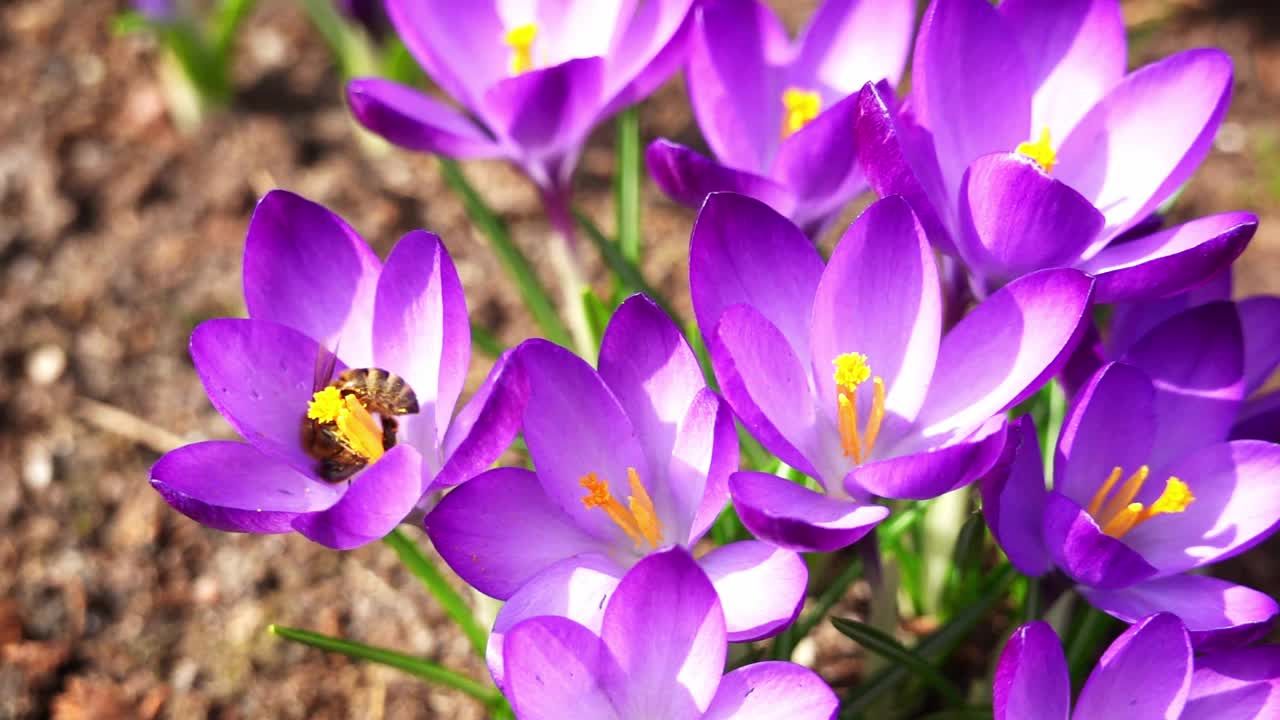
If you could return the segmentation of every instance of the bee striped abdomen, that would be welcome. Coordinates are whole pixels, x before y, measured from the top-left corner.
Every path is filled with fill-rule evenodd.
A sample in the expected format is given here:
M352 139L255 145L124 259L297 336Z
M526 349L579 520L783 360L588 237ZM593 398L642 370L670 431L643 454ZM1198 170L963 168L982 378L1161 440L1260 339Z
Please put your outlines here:
M351 392L357 395L370 411L385 415L396 415L415 414L420 411L416 395L408 384L399 376L379 368L357 368L343 371L338 377L334 384L343 393Z

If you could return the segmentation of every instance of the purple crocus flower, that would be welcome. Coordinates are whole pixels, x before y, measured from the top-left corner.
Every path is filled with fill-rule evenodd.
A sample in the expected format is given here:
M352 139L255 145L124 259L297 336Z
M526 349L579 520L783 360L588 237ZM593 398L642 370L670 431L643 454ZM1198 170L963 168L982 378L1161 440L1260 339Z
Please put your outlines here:
M650 553L672 546L693 547L728 503L727 476L737 467L738 447L730 410L705 384L697 359L675 325L649 299L636 295L617 309L602 339L598 372L572 352L543 340L529 340L516 351L530 391L522 428L536 471L505 467L485 473L446 496L427 520L427 531L446 562L468 583L494 598L509 600L498 616L490 651L491 667L500 678L501 635L521 618L545 614L565 615L598 629L600 618L599 592L610 592L628 568ZM773 635L793 620L802 602L808 571L798 554L750 540L719 547L698 560L721 594L730 640L745 641Z
M1184 620L1198 646L1226 645L1247 640L1265 631L1280 610L1273 598L1251 589L1190 571L1238 554L1269 536L1280 522L1280 446L1255 440L1226 440L1241 405L1245 385L1241 325L1232 303L1214 303L1174 316L1144 335L1118 362L1106 363L1076 395L1057 442L1052 489L1047 492L1038 442L1030 417L1021 419L1012 433L1007 461L983 481L984 512L992 531L1014 564L1027 575L1043 575L1056 567L1077 584L1079 590L1093 605L1129 623L1158 611L1174 612Z
M559 720L569 715L600 720L755 720L834 720L837 708L836 696L820 677L808 669L788 662L766 662L749 665L723 675L727 642L722 597L690 555L680 547L647 556L628 571L608 600L601 624L592 629L562 617L546 616L527 619L510 630L503 650L507 672L506 693L519 720Z
M934 0L925 16L915 50L912 90L908 110L897 114L873 86L864 88L857 134L859 154L872 187L880 194L898 193L908 197L938 249L961 259L971 272L979 295L1027 272L1046 267L1074 266L1098 277L1097 302L1163 297L1196 285L1230 264L1256 231L1256 217L1247 213L1229 213L1202 218L1121 244L1116 239L1141 224L1187 180L1206 155L1228 106L1232 79L1231 58L1215 48L1188 50L1125 75L1124 27L1118 0L1007 0L996 7L985 0Z
M165 23L173 21L177 19L179 12L174 0L131 0L134 10L152 22Z
M893 195L872 205L849 227L826 266L812 244L796 226L759 201L727 192L710 195L696 222L691 242L690 279L694 307L725 397L746 428L782 461L819 481L827 496L765 473L737 472L729 482L735 505L746 526L759 537L799 550L829 551L853 543L888 513L885 508L861 503L871 496L920 499L934 497L979 478L1000 456L1006 435L1002 412L1051 377L1069 353L1088 306L1092 281L1078 270L1042 270L1007 285L944 334L938 272L925 235L906 201Z
M910 46L915 10L913 3L896 0L828 0L820 6L800 38L793 43L773 12L759 0L719 0L701 4L693 28L687 76L691 102L701 130L717 159L711 160L684 146L660 138L648 147L647 162L651 175L668 196L692 208L699 208L709 191L733 191L755 197L784 213L814 238L851 198L866 190L850 131L857 111L857 92L866 82L883 82L886 94L899 82Z
M1004 648L996 670L993 690L994 720L1112 720L1116 718L1163 718L1167 720L1214 720L1280 717L1280 646L1260 646L1194 657L1188 631L1174 614L1154 614L1133 625L1111 644L1088 678L1072 710L1070 674L1061 643L1051 626L1041 621L1018 627Z
M243 273L245 300L250 318L206 320L194 329L189 347L195 367L213 405L246 441L200 441L165 454L151 469L151 483L173 507L206 526L227 531L266 533L297 531L316 542L337 549L349 549L382 537L408 516L430 492L460 483L488 466L505 450L517 431L525 393L518 370L503 357L469 403L453 418L453 411L465 379L470 355L470 331L462 288L447 252L437 236L420 230L404 235L383 264L354 230L326 208L279 189L264 197L254 212L246 237ZM390 448L365 403L350 395L334 413L335 433L352 440L366 466L347 480L327 482L319 461L304 448L303 427L309 415L322 408L327 393L316 391L318 361L336 352L335 374L346 368L378 367L401 377L415 393L419 412L400 417L397 444Z
M568 7L561 3L506 3L493 0L386 0L386 10L396 31L433 81L464 108L466 114L418 90L379 78L354 79L347 87L348 100L356 118L370 130L405 148L457 158L506 158L522 168L542 190L552 222L563 233L573 228L567 212L571 175L589 131L601 119L651 93L683 60L688 15L692 0L593 0Z

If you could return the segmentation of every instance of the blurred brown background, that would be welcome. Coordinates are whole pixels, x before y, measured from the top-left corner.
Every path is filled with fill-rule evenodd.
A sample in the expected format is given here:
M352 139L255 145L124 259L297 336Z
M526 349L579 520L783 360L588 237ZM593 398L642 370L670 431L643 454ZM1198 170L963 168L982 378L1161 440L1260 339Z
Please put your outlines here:
M483 678L483 666L384 545L338 555L295 536L239 536L208 531L168 509L146 483L148 466L171 444L230 433L206 400L185 351L189 331L202 318L242 314L239 266L244 230L257 196L276 186L298 191L343 215L383 254L404 231L423 226L443 236L459 268L473 318L515 343L533 331L501 269L443 184L433 159L395 151L372 157L356 142L331 57L298 8L286 0L262 0L241 37L234 105L188 136L174 131L155 75L156 47L143 37L113 35L110 22L124 0L7 0L0 4L0 445L0 718L344 718L480 718L471 701L386 669L358 664L276 640L263 631L268 622L298 625L401 649ZM1280 280L1280 13L1272 0L1138 0L1125 4L1135 65L1196 45L1228 49L1236 63L1235 99L1212 154L1178 204L1179 217L1246 208L1261 215L1262 227L1237 269L1238 293L1274 291ZM646 183L645 272L687 312L685 253L692 213L673 206ZM501 163L474 163L466 171L536 260L547 231L532 187ZM579 204L611 231L611 126L595 134L579 175ZM641 111L645 142L661 134L701 146L678 80L663 88ZM1266 546L1229 573L1278 594L1280 578ZM847 644L822 649L820 669L838 683L847 673ZM794 29L808 16L814 2L774 3ZM489 360L476 353L474 373L482 374Z

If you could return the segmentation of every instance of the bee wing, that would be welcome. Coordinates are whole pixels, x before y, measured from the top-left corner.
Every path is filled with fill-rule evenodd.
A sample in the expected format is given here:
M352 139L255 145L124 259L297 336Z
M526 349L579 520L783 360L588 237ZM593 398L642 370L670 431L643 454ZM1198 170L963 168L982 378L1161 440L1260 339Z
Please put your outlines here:
M331 351L322 344L318 348L313 380L313 392L317 392L329 384L336 366L337 358L337 347L335 342L335 348Z

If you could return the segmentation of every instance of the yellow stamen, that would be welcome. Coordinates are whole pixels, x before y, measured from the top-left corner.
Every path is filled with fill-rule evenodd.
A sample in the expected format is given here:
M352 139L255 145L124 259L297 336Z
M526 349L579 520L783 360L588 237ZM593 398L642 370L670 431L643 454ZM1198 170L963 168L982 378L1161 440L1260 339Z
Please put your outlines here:
M580 485L589 491L581 500L588 509L600 508L635 542L638 550L647 542L654 550L663 543L662 528L652 501L634 468L628 468L628 477L631 494L628 498L629 509L621 504L609 491L607 480L600 479L596 473L589 473L580 479Z
M833 360L835 367L834 381L837 387L837 419L843 453L857 464L862 462L869 457L879 433L885 413L885 384L880 377L872 378L870 366L864 353L843 353ZM869 379L873 379L873 392L871 416L868 420L864 433L859 431L859 421L856 397L857 388Z
M511 56L509 62L509 70L511 75L519 75L534 68L532 48L538 29L536 24L531 22L516 27L509 30L504 34L503 42L511 48Z
M351 451L373 463L384 454L382 428L355 395L343 395L335 388L331 386L314 393L308 407L307 418L336 426L337 432Z
M1050 130L1045 126L1036 142L1028 141L1020 143L1016 148L1016 152L1030 158L1038 163L1046 173L1051 173L1057 162L1056 153L1053 148L1051 142Z
M782 97L784 111L781 135L785 139L801 129L819 115L821 108L821 97L818 92L794 87L790 87L784 90Z
M1188 485L1176 477L1169 477L1162 493L1149 507L1134 501L1149 476L1149 468L1141 465L1112 496L1112 491L1122 474L1122 468L1115 467L1091 501L1087 510L1102 529L1103 533L1118 539L1142 523L1158 515L1182 513L1195 499Z

